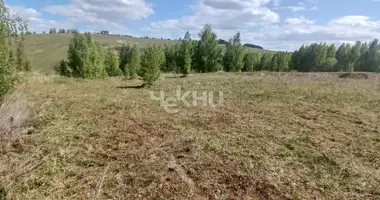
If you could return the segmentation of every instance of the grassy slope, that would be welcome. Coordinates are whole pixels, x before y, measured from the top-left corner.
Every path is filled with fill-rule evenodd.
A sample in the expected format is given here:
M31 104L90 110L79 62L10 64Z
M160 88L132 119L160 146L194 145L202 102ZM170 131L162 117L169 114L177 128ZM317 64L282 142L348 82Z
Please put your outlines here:
M168 97L175 94L176 85L181 85L184 91L224 91L224 106L216 109L205 107L181 107L178 114L167 114L160 105L149 98L149 89L118 88L124 86L139 85L138 81L128 81L112 78L104 80L79 80L63 78L46 78L40 81L34 81L21 87L40 110L34 133L1 146L0 173L0 185L7 189L10 199L93 199L97 196L101 199L182 199L345 199L380 199L380 155L379 119L380 108L377 76L367 80L339 80L335 77L318 74L279 76L275 73L263 76L259 74L217 74L194 75L188 78L166 78L150 90L156 91L165 90Z
M53 66L61 60L66 59L67 55L68 44L70 39L73 36L69 34L41 34L37 35L30 35L26 37L26 51L31 61L33 71L39 71L45 73L53 73ZM172 40L161 40L134 38L119 36L112 36L94 35L95 39L105 46L109 46L113 47L120 46L124 43L129 44L137 44L142 47L144 47L148 44L155 43L160 45L167 44L169 45L173 44L178 43L178 41ZM247 48L249 51L258 52L263 52L262 50Z
M41 34L37 35L31 35L26 37L26 51L31 61L33 71L40 71L46 73L53 73L53 66L57 63L62 59L66 59L69 41L72 36L71 34ZM155 43L161 45L166 44L170 45L175 43L178 41L166 40L160 40L146 39L134 38L119 36L112 36L94 35L94 39L98 41L105 46L109 46L113 47L120 46L124 43L127 44L137 44L144 48L148 44Z

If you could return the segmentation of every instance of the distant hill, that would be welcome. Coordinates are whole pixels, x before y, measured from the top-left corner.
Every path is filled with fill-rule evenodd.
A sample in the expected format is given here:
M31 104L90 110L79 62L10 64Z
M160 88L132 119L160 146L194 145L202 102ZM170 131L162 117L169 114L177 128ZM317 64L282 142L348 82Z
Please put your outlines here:
M254 48L264 50L264 48L260 46L252 44L246 43L248 44L244 44L243 46L249 48Z
M67 59L67 54L68 46L70 39L74 36L71 34L37 34L35 35L27 35L25 38L25 49L28 56L30 60L32 69L34 71L39 71L45 73L54 73L53 66L63 59ZM110 47L114 49L123 44L138 44L142 48L154 43L158 45L165 45L163 44L172 45L180 42L176 40L159 39L141 38L137 38L129 36L106 35L102 35L93 35L94 39L99 42L105 47Z
M264 48L260 46L252 44L247 43L243 45L244 47L248 48L252 48L257 49L264 50ZM217 40L219 41L219 44L223 45L227 45L229 42L225 40L221 39Z
M25 39L25 44L26 52L31 62L31 66L33 71L39 71L45 73L54 73L53 66L63 59L66 59L67 55L68 46L69 42L72 37L72 34L60 34L47 34L27 35ZM123 44L138 44L140 48L143 48L150 44L154 43L158 45L165 45L163 44L172 45L177 44L181 41L175 40L161 39L141 38L137 38L129 36L107 35L102 35L93 35L94 39L99 42L105 47L109 47L116 50ZM255 52L261 54L268 51L263 51L261 47L254 45L257 48L246 47L248 51ZM220 39L219 42L221 46L225 46L228 42ZM14 52L16 48L14 45Z
M225 40L221 39L219 39L219 44L227 45L229 42Z

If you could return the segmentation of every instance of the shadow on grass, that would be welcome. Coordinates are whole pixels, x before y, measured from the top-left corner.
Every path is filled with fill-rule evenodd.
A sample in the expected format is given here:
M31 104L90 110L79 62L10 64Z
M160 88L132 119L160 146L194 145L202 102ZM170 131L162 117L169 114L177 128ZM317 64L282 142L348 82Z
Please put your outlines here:
M179 78L184 78L188 77L183 75L181 76L168 76L164 78L170 78L174 79Z
M148 84L144 83L140 85L128 86L119 86L116 88L121 89L139 89L144 88L148 86Z

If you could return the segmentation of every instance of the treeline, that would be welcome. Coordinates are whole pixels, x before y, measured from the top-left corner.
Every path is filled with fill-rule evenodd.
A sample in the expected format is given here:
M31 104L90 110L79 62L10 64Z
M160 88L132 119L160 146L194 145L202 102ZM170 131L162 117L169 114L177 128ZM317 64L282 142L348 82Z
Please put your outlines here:
M140 53L140 49L136 46L138 45L130 46L123 45L118 55L110 48L104 49L101 44L93 39L90 33L81 34L75 33L69 44L68 55L67 60L63 60L55 66L55 70L62 75L72 77L79 77L89 79L97 79L109 76L118 76L123 75L132 78L139 76L143 77L147 84L151 84L159 78L162 66L163 66L165 57L163 51L159 46L153 45L144 48L142 56Z
M291 68L301 72L332 72L341 71L352 72L356 71L369 72L380 72L380 46L379 41L376 39L371 42L365 43L358 41L353 45L344 42L337 50L333 44L329 46L325 43L316 44L316 43L309 46L303 46L292 54L291 63Z
M191 65L191 71L199 73L222 71L230 72L249 71L259 71L263 70L268 71L288 71L291 57L291 53L285 52L269 52L265 53L261 52L252 52L244 48L241 42L240 32L238 33L231 38L225 45L219 45L221 41L217 39L217 35L212 30L210 26L206 25L199 35L200 40L191 40L189 32L187 32L181 43L171 46L165 45L164 49L166 58L166 64L162 71L169 72L182 72L184 67L183 61L185 57L189 57Z
M55 67L61 75L86 78L102 78L108 76L117 76L122 75L133 78L140 76L150 84L158 78L161 71L181 73L185 76L193 72L200 73L223 71L229 72L276 71L283 72L295 70L300 72L337 71L366 71L371 72L380 71L380 45L377 39L370 43L357 42L355 45L343 44L336 50L336 46L323 43L304 46L293 53L287 52L253 52L246 49L241 43L241 37L239 32L231 38L226 45L220 45L216 34L208 24L199 33L199 40L192 40L188 31L180 42L174 45L161 47L154 45L150 45L142 50L137 46L122 46L118 54L110 49L106 50L97 42L92 39L91 33L80 34L74 31L74 37L69 44L68 57L67 61L63 61Z
M58 32L56 28L52 28L49 30L49 34L54 34L58 33L62 34L69 33L78 33L79 31L75 29L64 29L62 28L58 29Z

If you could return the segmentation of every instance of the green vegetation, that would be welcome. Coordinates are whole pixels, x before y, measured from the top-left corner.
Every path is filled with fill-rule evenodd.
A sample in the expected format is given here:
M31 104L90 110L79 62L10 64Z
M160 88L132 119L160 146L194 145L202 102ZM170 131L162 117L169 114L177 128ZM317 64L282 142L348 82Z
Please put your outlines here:
M337 50L333 44L329 46L325 43L315 44L308 46L302 46L299 50L294 52L292 55L291 63L292 69L303 72L312 72L327 71L325 72L339 71L354 72L352 71L373 72L380 72L380 52L379 54L380 46L379 41L376 39L369 43L363 43L359 41L353 46L343 43Z
M104 78L107 74L105 63L104 58L105 60L105 54L103 49L101 45L96 41L94 41L89 33L81 34L75 33L73 39L70 41L68 53L68 66L71 72L70 76L71 75L75 77L90 78Z
M161 69L162 67L165 63L165 58L164 51L158 46L153 44L145 48L141 60L141 65L140 74L143 78L144 81L149 85L151 85L160 77L161 73Z
M140 51L136 44L135 44L131 50L130 57L130 61L128 65L128 71L131 78L136 78L137 76L137 71L138 73L141 67L141 64Z
M119 67L119 62L118 57L113 50L109 49L107 50L105 57L105 66L108 76L112 77L115 76L119 76L123 74L122 70Z
M230 72L228 71L238 72L242 70L244 66L244 61L243 63L244 55L244 49L241 43L240 38L240 33L237 33L233 38L232 37L227 45L226 50L224 54L223 61L224 71ZM248 64L246 65L250 64L252 63L246 63Z
M13 88L16 83L17 79L16 73L16 69L21 70L25 69L26 70L30 69L30 65L25 60L23 46L23 35L27 29L27 25L24 19L11 15L9 9L5 5L4 1L0 0L0 99L8 92ZM11 47L12 43L17 39L21 40L18 42L19 46L17 53L17 59L15 64L13 54ZM18 32L21 36L15 38L14 36L18 34Z

